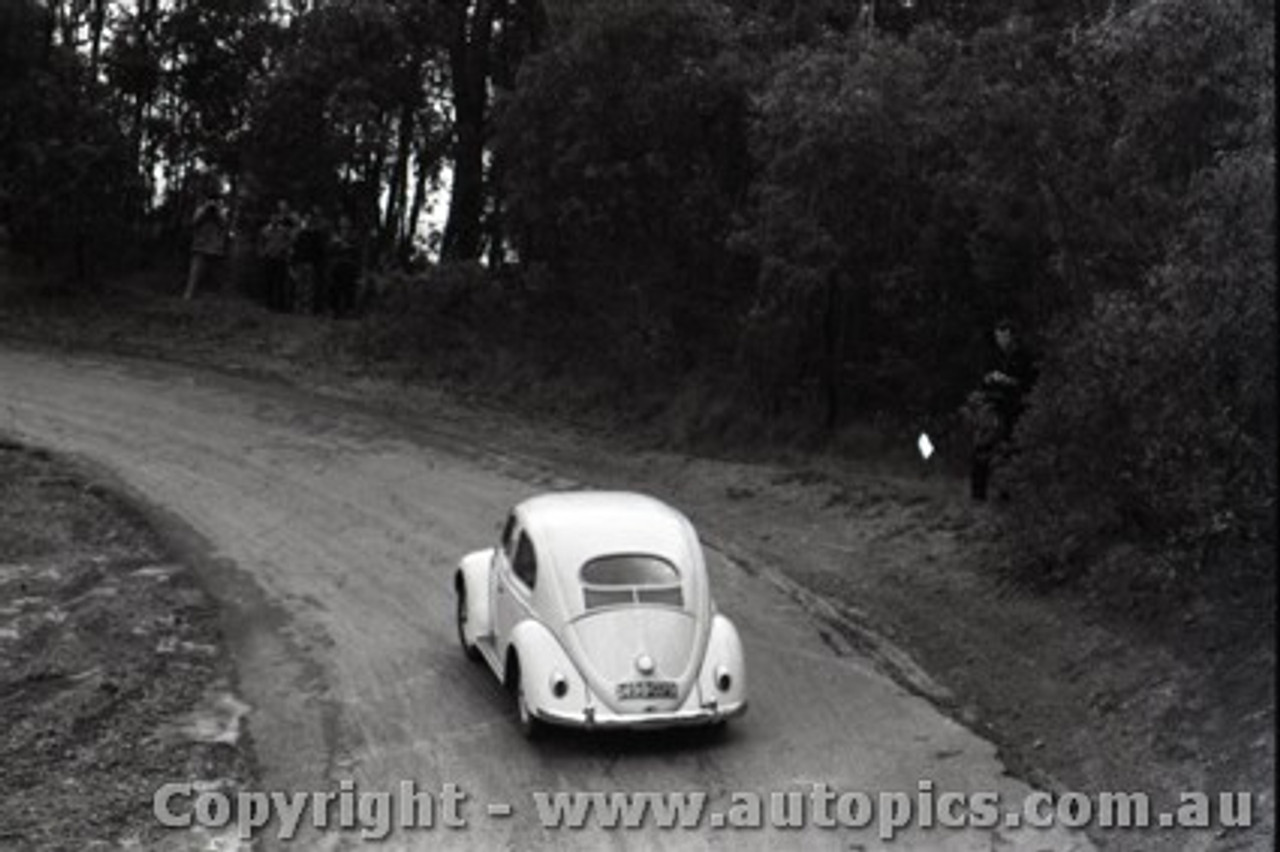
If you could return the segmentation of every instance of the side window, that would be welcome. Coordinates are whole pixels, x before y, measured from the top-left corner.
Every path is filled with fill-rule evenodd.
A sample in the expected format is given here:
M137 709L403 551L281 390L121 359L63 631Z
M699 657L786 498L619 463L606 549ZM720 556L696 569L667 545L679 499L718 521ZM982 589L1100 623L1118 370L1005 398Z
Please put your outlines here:
M515 527L515 513L509 515L503 527L501 534L501 547L509 559L512 555L513 536Z
M521 581L531 589L535 587L537 570L536 558L532 544L526 534L521 533L516 549L513 565L514 572Z

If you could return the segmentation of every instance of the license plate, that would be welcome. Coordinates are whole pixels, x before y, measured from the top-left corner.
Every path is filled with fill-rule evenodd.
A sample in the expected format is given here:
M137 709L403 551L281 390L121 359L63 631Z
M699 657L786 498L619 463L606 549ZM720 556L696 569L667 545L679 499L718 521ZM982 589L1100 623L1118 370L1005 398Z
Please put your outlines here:
M677 692L675 682L667 681L639 681L621 683L616 687L619 700L638 699L675 699Z

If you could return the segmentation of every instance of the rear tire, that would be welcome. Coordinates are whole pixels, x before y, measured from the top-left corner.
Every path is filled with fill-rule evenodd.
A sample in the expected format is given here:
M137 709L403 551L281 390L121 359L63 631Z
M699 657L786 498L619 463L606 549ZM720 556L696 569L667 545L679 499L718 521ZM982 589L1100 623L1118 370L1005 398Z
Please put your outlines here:
M528 741L537 740L545 733L546 725L533 714L526 699L521 672L517 661L513 658L510 684L515 700L516 720L521 733Z
M473 662L479 660L481 655L476 645L468 640L465 628L467 621L467 599L465 583L459 582L457 589L457 595L456 624L458 639L466 657Z

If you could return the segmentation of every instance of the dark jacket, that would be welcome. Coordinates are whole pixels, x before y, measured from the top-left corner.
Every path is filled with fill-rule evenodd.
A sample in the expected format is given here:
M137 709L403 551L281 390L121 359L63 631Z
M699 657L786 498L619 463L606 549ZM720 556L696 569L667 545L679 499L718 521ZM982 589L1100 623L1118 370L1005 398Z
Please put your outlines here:
M1007 351L996 346L987 370L984 374L982 390L999 414L1006 428L1010 431L1025 409L1026 399L1038 376L1038 371L1032 354L1016 340ZM1009 381L1001 381L992 375L996 373L1006 376Z
M327 227L322 223L313 220L304 225L297 235L294 242L294 254L293 258L295 262L314 265L318 267L324 265L329 246L330 237Z

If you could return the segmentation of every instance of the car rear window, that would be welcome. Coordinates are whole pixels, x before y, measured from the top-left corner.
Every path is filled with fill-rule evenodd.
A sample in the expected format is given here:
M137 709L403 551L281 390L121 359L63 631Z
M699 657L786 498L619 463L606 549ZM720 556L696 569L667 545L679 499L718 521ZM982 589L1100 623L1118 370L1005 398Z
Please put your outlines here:
M641 603L683 607L683 598L680 573L672 564L658 557L646 555L616 555L596 559L584 564L580 574L584 592L584 601L587 609Z

